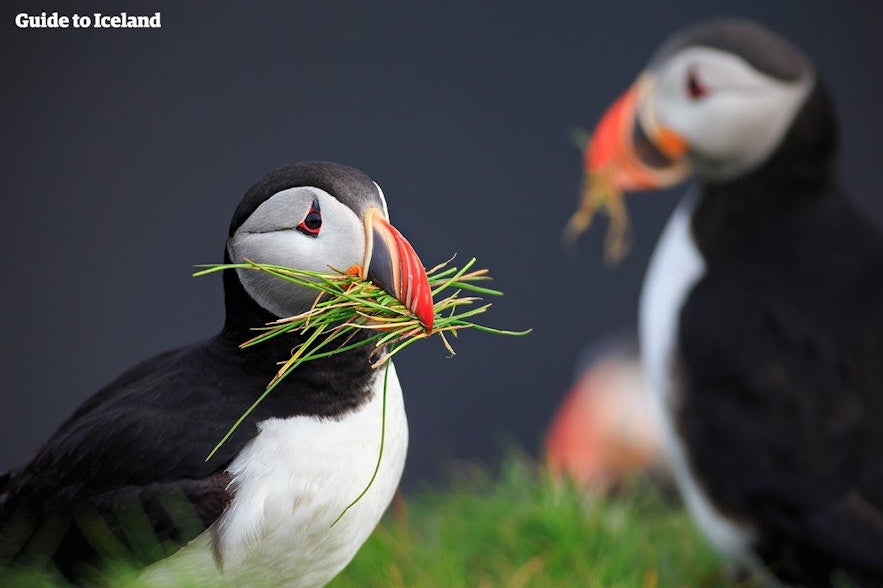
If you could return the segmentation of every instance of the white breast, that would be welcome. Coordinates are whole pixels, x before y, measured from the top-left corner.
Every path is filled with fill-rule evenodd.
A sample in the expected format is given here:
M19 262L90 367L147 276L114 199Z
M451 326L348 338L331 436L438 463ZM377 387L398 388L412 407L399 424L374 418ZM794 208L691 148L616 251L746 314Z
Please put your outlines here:
M346 566L376 526L390 502L400 480L407 450L408 432L401 390L394 366L390 367L386 399L386 436L380 469L368 493L332 527L334 520L367 485L375 466L380 445L383 395L382 369L374 384L374 396L366 405L338 420L299 417L266 420L259 424L260 432L227 468L233 477L234 500L212 528L171 557L146 569L141 578L151 585L181 585L182 579L193 580L196 585L267 586L315 587L324 585ZM213 551L221 565L216 565Z
M694 243L690 230L690 218L696 199L688 195L680 204L667 224L651 260L641 295L639 321L641 352L647 380L663 419L668 458L682 496L694 519L716 548L729 558L753 565L750 549L753 534L747 529L735 526L717 511L694 478L688 465L684 447L677 435L673 419L673 387L672 370L681 310L692 288L705 274L705 263Z

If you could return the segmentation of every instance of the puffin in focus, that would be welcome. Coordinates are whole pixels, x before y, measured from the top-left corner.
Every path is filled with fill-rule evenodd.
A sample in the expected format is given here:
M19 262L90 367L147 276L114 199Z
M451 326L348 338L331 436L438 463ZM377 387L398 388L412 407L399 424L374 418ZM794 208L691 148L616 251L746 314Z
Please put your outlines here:
M369 482L380 448L384 370L372 368L371 345L302 364L263 401L210 460L207 456L233 423L265 389L278 367L305 335L282 337L241 350L255 327L308 310L316 293L254 270L224 272L226 319L221 333L205 342L163 353L128 370L81 405L27 464L0 477L0 569L42 568L76 582L93 580L105 557L125 554L126 561L143 568L140 579L150 584L322 586L344 568L376 526L397 488L405 461L408 431L401 390L393 365L389 368L386 396L386 432L381 465L371 489L332 527L334 521ZM425 272L414 250L389 222L385 198L379 186L361 171L335 163L305 162L278 167L250 188L234 212L225 249L225 261L248 259L307 270L350 269L361 273L404 303L430 328L432 323L432 303Z
M844 575L858 586L883 586L883 239L879 230L856 210L841 185L837 125L832 104L818 72L803 54L783 38L750 20L718 19L687 27L665 42L636 81L600 121L587 147L587 173L602 174L619 191L635 191L670 186L693 174L697 180L673 213L652 256L640 302L640 343L647 378L664 416L669 459L686 506L714 546L739 567L753 572L767 585L830 586Z

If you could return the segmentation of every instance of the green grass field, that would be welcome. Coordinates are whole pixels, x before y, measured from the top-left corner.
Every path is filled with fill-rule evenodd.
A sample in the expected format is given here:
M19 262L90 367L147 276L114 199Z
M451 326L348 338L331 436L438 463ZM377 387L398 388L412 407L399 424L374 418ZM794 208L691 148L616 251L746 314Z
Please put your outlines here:
M712 587L733 586L725 580L720 560L700 536L683 510L664 499L660 492L646 480L636 480L612 497L585 497L572 486L553 483L547 476L538 475L527 459L510 459L495 475L483 470L462 473L443 491L425 491L408 498L404 514L394 508L347 569L330 585L334 587L513 587L576 586L599 587Z

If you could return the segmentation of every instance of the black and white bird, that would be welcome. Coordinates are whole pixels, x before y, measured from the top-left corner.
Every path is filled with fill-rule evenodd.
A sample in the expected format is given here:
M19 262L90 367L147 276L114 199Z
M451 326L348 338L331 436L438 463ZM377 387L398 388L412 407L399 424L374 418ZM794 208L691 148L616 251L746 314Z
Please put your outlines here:
M720 551L773 585L831 586L832 574L844 574L861 586L883 586L883 236L846 197L839 175L838 132L833 107L818 72L804 55L780 36L750 21L723 19L700 23L674 34L659 50L633 86L603 117L588 147L589 173L601 170L623 191L669 186L694 173L698 181L679 204L656 247L644 284L640 312L641 347L647 377L666 417L667 447L682 495L698 525Z
M401 389L393 367L389 370L386 399L386 433L380 470L370 490L335 526L331 524L368 483L376 462L381 440L383 369L372 369L371 345L302 364L280 384L209 461L205 457L265 387L300 338L281 338L243 350L238 347L266 322L308 310L316 293L257 271L236 270L224 273L226 320L221 333L203 343L162 353L130 369L83 403L27 464L0 477L0 564L54 567L70 580L82 579L115 544L136 555L149 584L174 585L185 580L207 585L322 586L343 569L374 529L397 488L405 461L408 431ZM249 189L233 215L225 252L226 260L247 259L308 270L355 269L401 300L431 328L432 305L425 271L413 249L388 221L386 202L379 186L359 170L332 163L294 163L272 171ZM138 537L146 530L151 546Z

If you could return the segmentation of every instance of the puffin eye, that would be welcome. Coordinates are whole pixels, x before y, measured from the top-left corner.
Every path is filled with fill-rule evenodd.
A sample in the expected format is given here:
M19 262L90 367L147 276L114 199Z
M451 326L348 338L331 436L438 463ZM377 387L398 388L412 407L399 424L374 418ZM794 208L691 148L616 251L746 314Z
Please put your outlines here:
M310 209L303 221L296 227L296 229L306 235L313 237L318 237L322 223L322 218L318 200L314 199Z
M708 89L699 76L695 68L690 68L688 72L687 83L687 95L691 100L696 101L702 98L708 94Z

